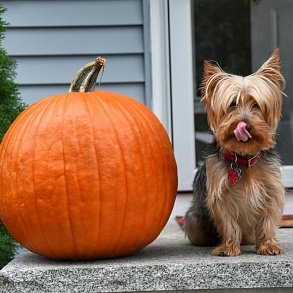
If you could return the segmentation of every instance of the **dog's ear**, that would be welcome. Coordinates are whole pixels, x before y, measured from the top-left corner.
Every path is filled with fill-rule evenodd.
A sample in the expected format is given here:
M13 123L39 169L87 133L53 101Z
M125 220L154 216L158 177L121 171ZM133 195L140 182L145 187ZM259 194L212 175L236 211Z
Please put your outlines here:
M222 72L222 70L217 66L211 65L213 64L209 61L205 60L204 63L204 80L209 79L212 75Z
M280 59L279 54L279 50L277 47L269 59L263 64L255 74L261 76L265 79L266 79L270 82L272 82L278 86L282 90L283 90L285 85L285 81L281 73Z
M201 97L202 95L202 101L205 105L207 108L209 100L210 99L218 81L219 81L219 75L223 72L220 67L212 65L210 61L204 61L204 69L203 80L200 87Z

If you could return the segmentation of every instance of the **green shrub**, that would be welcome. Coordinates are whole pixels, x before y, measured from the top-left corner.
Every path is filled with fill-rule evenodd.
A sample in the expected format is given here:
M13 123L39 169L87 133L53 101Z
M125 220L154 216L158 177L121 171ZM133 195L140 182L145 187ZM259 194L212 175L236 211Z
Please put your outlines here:
M5 32L5 26L6 24L3 20L2 16L6 9L0 4L0 142L1 142L5 133L11 124L18 115L26 106L21 100L19 96L19 91L17 86L13 81L15 77L16 73L16 62L10 58L5 50L2 46L2 42L4 38ZM0 220L0 268L6 265L13 257L15 253L17 247L17 243L10 237Z
M11 237L7 232L2 223L1 222L0 229L0 269L2 268L9 262L13 259L15 252L18 246L18 245Z

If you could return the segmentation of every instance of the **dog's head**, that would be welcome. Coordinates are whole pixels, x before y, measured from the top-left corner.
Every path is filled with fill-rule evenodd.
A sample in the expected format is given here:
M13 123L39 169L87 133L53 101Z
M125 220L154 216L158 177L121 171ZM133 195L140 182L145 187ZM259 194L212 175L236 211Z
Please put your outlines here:
M220 147L245 155L253 155L261 151L273 147L275 143L275 133L281 115L282 97L285 81L280 71L279 52L277 48L272 55L254 74L244 77L230 74L223 71L220 67L212 65L210 62L205 61L204 66L204 78L201 89L202 95L202 100L206 106L208 121L211 128Z

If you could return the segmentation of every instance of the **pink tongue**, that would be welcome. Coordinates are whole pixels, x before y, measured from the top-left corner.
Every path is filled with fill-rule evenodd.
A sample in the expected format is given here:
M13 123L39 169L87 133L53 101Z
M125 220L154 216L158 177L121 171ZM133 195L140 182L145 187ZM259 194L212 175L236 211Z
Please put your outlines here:
M238 141L245 141L243 142L249 141L247 140L253 137L249 133L246 128L247 124L245 122L241 121L241 123L240 121L234 131L234 133Z

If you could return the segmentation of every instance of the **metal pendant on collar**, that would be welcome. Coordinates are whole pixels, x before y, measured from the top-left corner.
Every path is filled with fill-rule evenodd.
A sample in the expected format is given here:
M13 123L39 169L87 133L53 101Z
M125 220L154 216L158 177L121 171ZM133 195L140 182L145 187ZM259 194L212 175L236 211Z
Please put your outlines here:
M231 163L230 168L228 172L228 179L230 184L233 185L238 182L241 178L241 169L238 165L236 161Z

